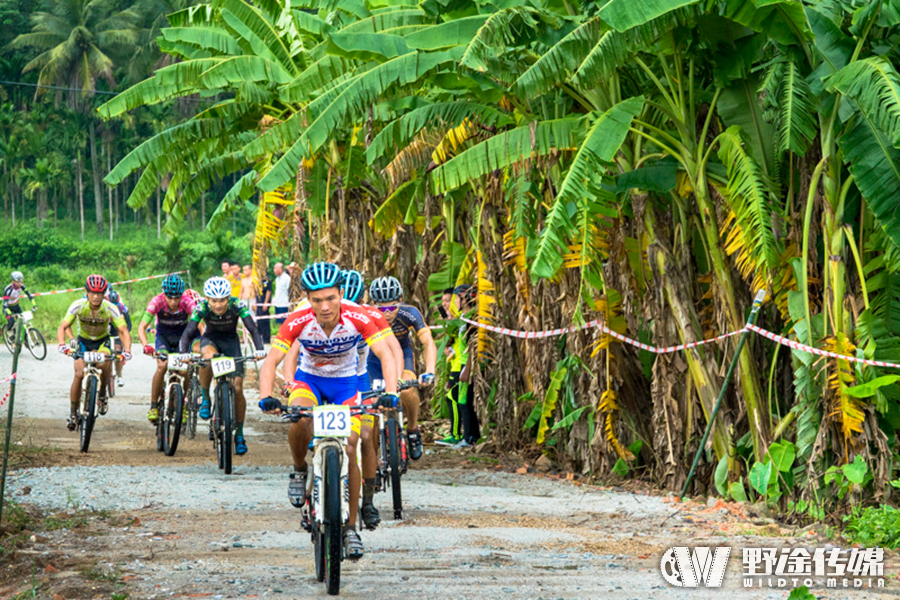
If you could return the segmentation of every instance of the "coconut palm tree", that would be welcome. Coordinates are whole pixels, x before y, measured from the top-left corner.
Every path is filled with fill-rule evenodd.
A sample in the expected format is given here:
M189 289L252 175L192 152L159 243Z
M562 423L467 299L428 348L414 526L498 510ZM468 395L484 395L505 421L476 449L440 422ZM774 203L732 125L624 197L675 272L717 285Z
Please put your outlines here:
M38 71L38 86L57 86L67 89L56 91L57 99L64 98L68 107L88 114L91 110L91 102L100 79L104 80L110 89L115 88L114 69L117 62L127 56L136 40L139 15L131 9L116 11L117 3L112 0L62 0L48 4L49 10L36 12L32 15L32 32L17 36L8 46L12 49L34 48L40 53L24 67L23 71ZM97 229L100 233L104 226L101 176L95 120L88 121ZM36 97L46 93L51 88L37 87Z

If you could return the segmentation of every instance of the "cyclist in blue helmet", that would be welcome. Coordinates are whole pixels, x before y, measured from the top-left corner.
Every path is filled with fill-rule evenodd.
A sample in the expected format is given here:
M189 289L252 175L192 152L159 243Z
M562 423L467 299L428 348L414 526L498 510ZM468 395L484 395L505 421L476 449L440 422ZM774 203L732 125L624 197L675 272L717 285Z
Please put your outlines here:
M315 263L307 267L301 275L301 284L308 294L309 305L290 314L272 342L272 348L260 372L260 408L267 412L278 412L280 404L272 395L276 371L295 340L302 344L302 358L294 378L297 382L288 403L309 407L324 404L352 404L358 402L357 349L360 338L365 340L385 368L386 396L394 404L399 401L397 394L398 368L385 337L390 335L388 328L381 328L357 305L342 298L340 287L343 279L340 269L332 263ZM344 533L344 544L347 557L355 561L363 556L364 548L356 530L356 521L359 504L360 476L356 455L362 421L354 416L347 448L350 488L348 527ZM305 419L293 424L288 438L295 470L290 475L288 495L293 506L302 507L305 500L307 472L306 455L312 432L309 421Z

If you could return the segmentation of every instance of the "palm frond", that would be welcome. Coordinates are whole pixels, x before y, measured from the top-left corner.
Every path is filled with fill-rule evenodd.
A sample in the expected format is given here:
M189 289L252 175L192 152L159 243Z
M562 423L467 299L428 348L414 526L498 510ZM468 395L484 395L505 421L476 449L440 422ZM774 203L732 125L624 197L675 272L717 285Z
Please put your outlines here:
M885 132L895 148L900 147L900 76L892 64L884 57L874 56L869 58L852 62L833 75L827 82L830 87L857 101L862 111L879 129Z

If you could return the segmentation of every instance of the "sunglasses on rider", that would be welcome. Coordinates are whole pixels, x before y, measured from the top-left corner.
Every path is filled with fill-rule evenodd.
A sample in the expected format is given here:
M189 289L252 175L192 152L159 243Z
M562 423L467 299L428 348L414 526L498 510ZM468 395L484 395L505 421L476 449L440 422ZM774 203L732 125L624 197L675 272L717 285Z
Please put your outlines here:
M384 313L387 313L392 312L398 309L400 305L393 304L395 305L381 306L377 306L378 310Z

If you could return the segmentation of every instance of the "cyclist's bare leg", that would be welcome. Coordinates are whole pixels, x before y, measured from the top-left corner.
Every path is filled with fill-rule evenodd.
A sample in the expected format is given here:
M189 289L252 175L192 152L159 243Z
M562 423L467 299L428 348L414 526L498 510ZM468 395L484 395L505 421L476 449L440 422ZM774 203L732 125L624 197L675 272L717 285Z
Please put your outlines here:
M117 358L115 362L115 369L117 377L121 377L124 363L121 358ZM122 343L119 339L115 343L115 351L121 352L124 348Z
M82 389L82 384L84 375L85 363L81 358L74 361L74 373L75 373L72 385L70 389L70 415L74 415L77 411Z
M376 474L377 464L376 459L374 439L376 436L374 431L374 427L369 427L364 425L361 430L362 474L363 479L373 479Z
M400 398L403 408L403 414L406 425L407 431L416 431L418 427L418 417L420 402L420 398L418 390L413 388L401 391Z
M100 365L101 378L100 385L100 389L101 393L105 395L105 391L107 388L112 369L112 363L108 362L105 362Z
M157 368L153 376L151 386L151 408L155 407L163 391L163 387L167 368L167 360L157 359Z
M312 439L313 435L311 419L304 418L292 424L289 430L288 439L295 471L300 471L306 469L306 456L309 443ZM299 398L299 405L305 407L310 407L315 405L315 400L303 398Z
M348 523L349 527L355 527L359 507L361 480L360 472L356 454L358 445L359 435L354 431L348 440L346 451L347 457L349 461L349 482L350 488L349 507L350 513Z
M235 418L237 424L243 424L246 410L246 401L243 389L243 377L235 377L233 381L235 392Z
M210 367L206 366L199 369L199 376L202 388L209 392L212 378L212 372ZM211 359L218 351L216 347L212 345L207 345L202 347L200 353L203 359Z

